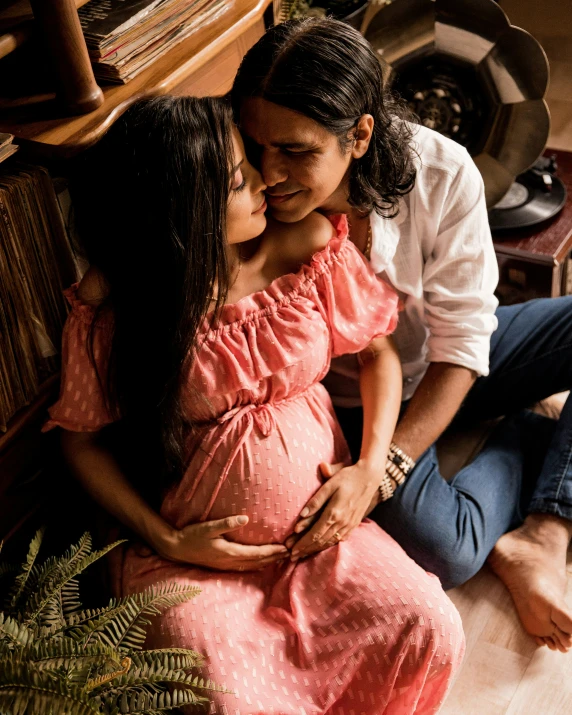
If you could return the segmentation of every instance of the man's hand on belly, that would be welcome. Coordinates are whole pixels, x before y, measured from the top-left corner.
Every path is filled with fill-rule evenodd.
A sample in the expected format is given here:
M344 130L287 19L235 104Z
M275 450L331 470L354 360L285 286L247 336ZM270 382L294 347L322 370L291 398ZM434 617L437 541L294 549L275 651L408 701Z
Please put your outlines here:
M246 571L259 570L271 564L288 557L289 553L285 546L280 544L256 545L245 545L227 540L224 535L243 527L248 523L248 516L240 515L217 520L192 524L179 530L173 529L160 546L155 544L158 554L170 560L223 571Z

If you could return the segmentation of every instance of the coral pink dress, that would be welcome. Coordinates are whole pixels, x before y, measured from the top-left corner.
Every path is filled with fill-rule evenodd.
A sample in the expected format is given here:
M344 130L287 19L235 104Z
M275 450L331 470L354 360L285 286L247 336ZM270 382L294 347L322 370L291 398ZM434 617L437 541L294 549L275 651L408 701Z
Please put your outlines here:
M163 580L200 586L202 593L192 602L175 607L156 620L149 634L150 647L190 647L206 655L206 675L235 694L215 694L211 713L230 715L368 715L436 712L444 697L452 676L461 661L464 643L460 618L435 577L426 573L376 524L366 519L345 541L305 560L272 565L259 572L220 572L174 563L130 547L117 574L123 593L131 593ZM391 333L397 321L397 297L391 288L379 281L348 238L345 216L333 220L337 235L296 274L281 276L266 289L225 307L215 330L204 329L204 341L188 380L208 398L197 401L189 389L188 412L202 426L188 453L194 455L181 481L168 492L160 513L175 526L242 513L250 517L248 525L231 536L246 545L282 542L291 532L302 508L321 485L319 462L349 461L349 454L325 388L320 384L333 356L363 350L374 337ZM51 423L69 430L98 430L110 421L85 350L86 333L94 313L77 299L73 287L67 294L73 306L64 334L64 373L60 400L51 410ZM104 366L112 328L103 318L96 330L96 359Z

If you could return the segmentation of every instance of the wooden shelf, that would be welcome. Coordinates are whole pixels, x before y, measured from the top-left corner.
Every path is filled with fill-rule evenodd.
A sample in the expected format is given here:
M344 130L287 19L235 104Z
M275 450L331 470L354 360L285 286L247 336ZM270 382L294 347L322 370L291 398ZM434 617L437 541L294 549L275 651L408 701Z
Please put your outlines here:
M4 57L34 37L35 25L31 8L16 4L3 13L0 19L0 58ZM87 3L90 0L74 0L76 7L79 8Z
M174 47L151 66L126 85L103 86L104 102L101 107L88 114L74 117L63 116L63 111L56 106L55 94L39 97L37 102L31 97L18 100L0 101L0 131L14 134L19 144L35 157L46 159L67 159L77 154L98 140L109 126L136 100L145 96L176 92L178 87L187 83L190 76L196 73L256 24L261 22L263 15L272 0L235 0L233 5L218 19Z
M39 393L30 404L18 411L8 424L8 430L4 433L0 432L0 457L28 425L32 424L40 415L41 411L47 407L50 402L56 399L59 383L59 372L48 378L42 385Z

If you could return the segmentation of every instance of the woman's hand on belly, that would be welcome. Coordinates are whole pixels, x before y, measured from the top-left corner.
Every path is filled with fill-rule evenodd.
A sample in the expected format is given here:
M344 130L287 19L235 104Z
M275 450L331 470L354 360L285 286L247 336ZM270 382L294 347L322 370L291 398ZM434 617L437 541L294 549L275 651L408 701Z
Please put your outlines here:
M350 466L320 464L322 474L329 479L311 499L301 513L299 521L295 528L295 533L300 535L296 540L296 534L285 542L292 550L292 560L303 558L345 539L354 528L358 525L377 503L379 484L383 475L369 464L359 462Z
M248 517L243 515L216 520L191 524L179 530L174 529L162 539L161 544L153 544L160 556L170 560L225 571L246 571L259 570L290 555L288 551L282 544L272 544L257 546L241 544L229 541L225 538L225 534L244 527L248 522Z

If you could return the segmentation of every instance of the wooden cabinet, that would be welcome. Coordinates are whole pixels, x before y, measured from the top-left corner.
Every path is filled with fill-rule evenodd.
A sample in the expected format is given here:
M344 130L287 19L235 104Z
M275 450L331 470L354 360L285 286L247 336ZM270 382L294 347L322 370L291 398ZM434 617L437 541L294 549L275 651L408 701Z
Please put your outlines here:
M540 297L555 297L572 293L569 264L572 247L572 153L566 151L546 149L545 156L555 154L558 167L557 176L566 184L567 194L567 201L561 212L551 219L533 227L505 232L493 237L496 255L499 265L500 277L497 294L502 304L518 303Z
M201 68L184 79L172 89L173 94L196 96L223 95L231 89L234 78L244 55L253 44L261 37L265 30L264 22L261 18L241 34L236 40L210 60L205 63Z
M15 135L20 146L35 157L51 160L65 159L75 155L95 142L129 105L141 97L172 92L180 94L216 94L228 91L237 68L245 52L264 33L264 14L271 5L271 0L234 0L226 13L177 45L125 85L102 86L103 102L91 112L73 117L57 99L55 93L37 98L23 97L10 101L3 99L0 92L0 132L7 132ZM55 6L64 0L50 0Z

